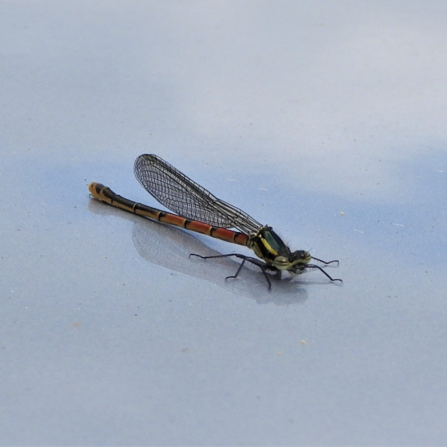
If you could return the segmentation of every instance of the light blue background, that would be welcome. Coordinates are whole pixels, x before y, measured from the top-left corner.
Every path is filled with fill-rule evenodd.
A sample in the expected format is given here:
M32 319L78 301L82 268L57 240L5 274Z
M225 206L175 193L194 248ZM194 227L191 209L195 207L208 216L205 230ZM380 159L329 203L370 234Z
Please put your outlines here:
M77 1L0 1L0 189L0 445L447 445L446 207L447 189L447 3L442 1ZM237 270L236 262L189 259L188 253L251 253L243 248L146 221L89 199L87 184L98 180L131 199L157 206L133 178L132 163L140 153L156 153L221 198L249 212L256 220L271 225L293 248L310 250L315 257L340 260L340 267L327 272L344 280L342 288L330 283L318 272L310 272L293 280L274 281L271 293L257 269L245 269L235 282L223 279Z

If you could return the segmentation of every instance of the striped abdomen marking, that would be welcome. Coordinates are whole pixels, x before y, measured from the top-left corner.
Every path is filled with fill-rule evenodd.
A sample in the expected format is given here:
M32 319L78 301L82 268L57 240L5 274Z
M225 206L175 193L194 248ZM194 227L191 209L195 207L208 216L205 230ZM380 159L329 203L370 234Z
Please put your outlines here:
M88 188L93 197L110 205L132 213L144 216L158 221L161 211L125 198L113 192L110 188L98 183L92 182Z
M227 242L234 243L239 245L246 246L248 241L248 236L243 233L237 232L223 228L215 227L205 223L193 220L190 220L178 215L162 211L136 202L125 198L115 193L109 188L93 181L88 187L90 192L93 197L110 205L141 216L147 217L151 219L186 229L213 237Z

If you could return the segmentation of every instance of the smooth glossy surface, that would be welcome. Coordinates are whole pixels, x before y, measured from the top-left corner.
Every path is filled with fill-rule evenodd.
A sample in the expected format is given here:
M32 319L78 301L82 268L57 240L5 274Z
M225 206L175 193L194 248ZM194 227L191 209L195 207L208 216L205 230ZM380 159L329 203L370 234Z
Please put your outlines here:
M447 4L442 1L356 2L352 1L94 2L86 1L0 2L0 127L1 133L0 200L0 445L447 445L446 243L447 101ZM136 155L155 152L217 196L273 227L293 250L309 250L316 258L340 260L340 268L327 268L328 273L345 281L342 287L330 283L319 271L272 283L271 293L260 271L245 268L237 281L224 281L239 265L231 260L205 261L187 256L249 251L241 247L144 220L89 199L87 184L97 180L127 198L157 206L134 179L132 168Z

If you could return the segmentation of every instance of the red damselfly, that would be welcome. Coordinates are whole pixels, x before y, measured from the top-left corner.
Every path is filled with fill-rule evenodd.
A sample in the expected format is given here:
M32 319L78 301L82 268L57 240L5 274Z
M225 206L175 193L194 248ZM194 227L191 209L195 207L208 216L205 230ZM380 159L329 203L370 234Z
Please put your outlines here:
M262 225L243 211L219 199L168 163L156 155L145 154L137 157L134 166L135 176L142 186L161 204L177 214L170 213L132 201L116 194L109 188L101 184L93 182L87 187L94 198L113 206L153 220L180 227L252 249L258 258L235 253L215 256L203 256L196 254L190 254L205 259L227 257L235 257L242 260L235 274L226 278L236 278L247 261L259 267L267 280L270 290L271 284L267 271L278 272L285 270L293 274L303 273L306 269L318 269L332 281L342 282L342 279L333 279L321 266L309 263L312 259L325 265L338 263L338 259L327 262L311 256L306 250L292 251L268 225Z

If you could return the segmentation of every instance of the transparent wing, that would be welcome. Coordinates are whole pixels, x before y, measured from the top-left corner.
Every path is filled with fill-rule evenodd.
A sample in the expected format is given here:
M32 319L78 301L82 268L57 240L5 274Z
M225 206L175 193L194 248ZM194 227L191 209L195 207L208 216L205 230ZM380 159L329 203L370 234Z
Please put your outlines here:
M241 210L219 199L162 159L155 155L144 154L137 157L134 166L135 176L142 186L161 204L172 211L190 220L197 220L217 227L228 228L235 228L244 233L256 232L262 225Z

